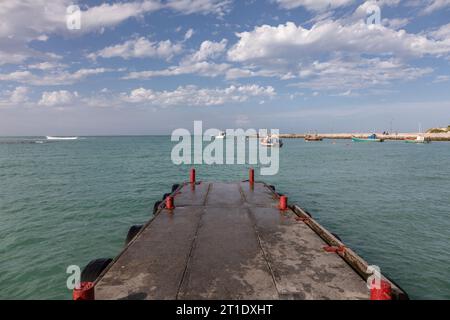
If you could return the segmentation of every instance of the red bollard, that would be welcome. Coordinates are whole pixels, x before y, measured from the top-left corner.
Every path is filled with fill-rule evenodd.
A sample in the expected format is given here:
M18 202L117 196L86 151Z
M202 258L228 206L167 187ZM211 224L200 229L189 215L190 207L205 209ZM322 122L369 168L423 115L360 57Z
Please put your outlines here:
M190 182L191 184L195 184L196 182L196 171L193 167L190 171Z
M174 209L174 198L172 196L168 196L166 199L165 203L166 205L166 209L170 209L168 210Z
M380 279L380 285L379 289L376 285L376 280L375 278L372 282L372 286L370 291L371 295L370 299L373 300L392 300L392 289L391 285L388 281Z
M81 282L80 284L80 288L75 288L73 291L73 300L95 300L95 290L94 283L92 282Z
M249 182L252 186L253 185L255 181L254 178L254 170L252 167L249 171Z
M288 198L285 196L280 196L279 203L279 209L282 210L287 210L288 208Z

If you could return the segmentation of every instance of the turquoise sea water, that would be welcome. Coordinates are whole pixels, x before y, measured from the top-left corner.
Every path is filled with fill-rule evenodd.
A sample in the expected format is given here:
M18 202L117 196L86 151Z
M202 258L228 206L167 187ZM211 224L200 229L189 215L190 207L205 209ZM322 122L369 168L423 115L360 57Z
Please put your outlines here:
M172 184L188 179L188 166L176 166L171 163L170 155L173 144L168 137L89 137L76 141L45 143L35 143L40 138L0 138L0 299L70 299L71 293L66 287L66 267L73 264L83 266L91 259L116 256L123 246L127 231L131 225L144 223L151 217L153 204L171 189ZM404 288L413 299L450 299L450 143L433 143L429 145L417 145L400 142L387 142L383 144L360 144L347 141L307 143L302 140L286 140L280 155L280 172L277 176L263 178L311 213L321 223L333 232L369 262L380 266L382 271ZM246 180L248 166L235 165L223 166L197 166L198 180Z

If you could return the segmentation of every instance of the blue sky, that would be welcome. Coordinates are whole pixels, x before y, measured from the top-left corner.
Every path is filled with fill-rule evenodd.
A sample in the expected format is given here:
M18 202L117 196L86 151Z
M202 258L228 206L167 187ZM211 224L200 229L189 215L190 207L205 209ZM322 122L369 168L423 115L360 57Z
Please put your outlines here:
M193 120L203 120L206 127L229 128L276 128L284 132L347 132L380 130L417 131L420 122L424 128L450 125L450 0L390 0L368 1L346 0L141 0L131 1L3 0L0 5L0 135L25 135L166 134L177 128L192 128ZM74 4L81 8L80 29L69 29L67 7Z

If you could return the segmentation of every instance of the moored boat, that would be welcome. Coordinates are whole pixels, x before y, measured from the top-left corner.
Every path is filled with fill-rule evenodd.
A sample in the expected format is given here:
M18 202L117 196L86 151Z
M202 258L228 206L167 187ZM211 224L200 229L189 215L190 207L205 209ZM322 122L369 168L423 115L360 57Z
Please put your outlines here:
M314 142L323 141L323 137L321 137L317 134L313 135L306 135L304 139L306 141L310 142Z
M384 142L384 139L382 139L378 138L376 134L373 134L367 138L362 138L352 137L352 141L355 142Z
M277 147L281 148L283 145L283 141L277 136L273 136L269 135L263 138L262 138L260 142L262 146L269 147Z
M405 142L408 143L422 144L426 144L432 142L428 139L427 139L423 136L417 136L417 138L415 139L406 139Z
M219 135L215 136L215 139L225 139L226 137L226 132L222 131L221 131Z

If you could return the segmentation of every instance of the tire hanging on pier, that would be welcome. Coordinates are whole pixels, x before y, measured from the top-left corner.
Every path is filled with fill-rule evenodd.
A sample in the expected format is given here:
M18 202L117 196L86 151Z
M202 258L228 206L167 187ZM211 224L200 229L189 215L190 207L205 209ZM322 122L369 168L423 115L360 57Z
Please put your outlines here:
M143 227L143 225L135 225L131 227L130 228L126 237L125 246L126 246L131 242L142 229Z
M82 271L81 276L81 282L95 282L98 277L108 266L113 260L114 259L108 258L102 258L100 259L96 259L91 261L86 265Z
M155 202L153 209L153 215L155 215L159 209L159 208L163 201L159 201Z

